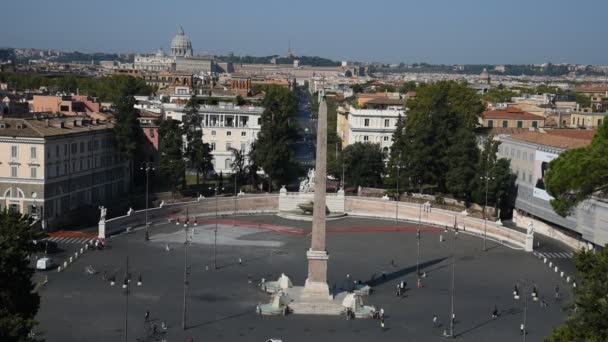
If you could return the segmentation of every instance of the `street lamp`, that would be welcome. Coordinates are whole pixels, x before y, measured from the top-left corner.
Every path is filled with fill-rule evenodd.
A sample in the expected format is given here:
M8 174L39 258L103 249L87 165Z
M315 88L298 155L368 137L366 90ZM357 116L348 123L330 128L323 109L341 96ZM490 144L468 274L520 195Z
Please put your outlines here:
M417 274L418 280L420 277L420 265L419 261L420 257L420 248L421 232L419 228L417 230L417 258L416 262Z
M224 190L224 188L219 188L217 185L215 188L216 205L215 212L215 219L214 240L214 246L213 250L214 264L214 269L217 269L217 243L218 223L218 204L219 200L218 193L219 190Z
M129 258L127 255L126 259L126 263L125 274L122 287L125 291L125 323L124 321L125 328L124 341L127 342L128 340L128 323L129 301L129 297L131 289L130 290L131 275L129 269ZM142 278L140 274L138 278L137 286L142 286ZM112 276L111 285L113 285L114 278Z
M401 166L399 165L396 166L397 170L397 175L396 188L397 186L396 193L396 222L398 222L398 214L399 196L399 186L400 170Z
M146 188L145 203L146 201L145 208L145 241L149 241L149 232L148 227L149 229L148 216L148 208L149 202L148 198L149 194L149 172L154 170L156 169L150 165L154 165L153 164L149 162L144 162L140 168L140 169L145 171L146 173Z
M538 292L536 286L532 284L529 280L522 280L524 302L523 305L523 322L521 325L522 336L523 342L527 341L526 340L527 328L527 318L528 298L527 291L531 284L533 287L532 291L530 294L534 301L538 301ZM519 287L516 283L513 294L515 300L520 300L520 292Z
M187 295L189 268L187 265L187 258L188 238L188 234L187 219L185 225L185 232L184 255L184 263L183 278L184 276L183 285L183 301L182 324L182 329L186 331L187 309L187 300L186 302Z
M451 286L451 298L450 321L450 334L445 336L448 337L454 338L454 325L455 317L454 308L455 286L455 272L456 256L456 244L458 233L457 219L455 216L454 229L453 245L452 256L452 263Z
M494 180L494 178L489 176L488 171L487 169L485 177L481 177L481 178L485 178L486 183L485 192L485 203L483 208L484 226L483 250L483 252L487 251L486 243L487 237L487 209L486 211L488 200L488 183L490 179Z

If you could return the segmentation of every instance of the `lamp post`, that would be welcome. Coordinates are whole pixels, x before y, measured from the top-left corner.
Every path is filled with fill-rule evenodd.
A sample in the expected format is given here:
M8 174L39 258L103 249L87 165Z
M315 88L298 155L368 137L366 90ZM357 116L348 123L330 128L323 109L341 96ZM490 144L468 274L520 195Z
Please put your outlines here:
M417 258L416 262L417 276L419 279L420 275L420 266L419 262L420 256L420 247L421 233L420 229L417 229Z
M458 233L457 219L455 216L454 231L453 243L452 258L452 263L451 286L451 298L450 321L450 332L449 337L454 338L454 322L455 318L454 309L455 285L455 271L456 257L455 259L456 251L456 244Z
M396 166L397 170L397 174L396 187L397 187L396 192L396 222L398 222L398 214L399 196L399 186L400 170L401 166L399 165Z
M122 287L125 291L125 313L124 330L125 328L124 341L127 342L128 340L128 321L129 301L130 289L131 275L129 269L129 258L127 255L126 260L125 276L124 278ZM138 286L142 286L142 279L140 274L137 284Z
M216 203L215 214L215 218L214 239L213 257L214 261L214 269L217 269L217 243L218 223L218 207L219 203L218 192L219 190L223 190L223 188L220 189L216 184L215 191Z
M521 326L522 328L522 338L523 342L527 341L526 340L527 328L527 319L528 297L527 291L532 283L526 279L521 281L523 288L523 295L524 299L523 306L523 322ZM538 294L535 284L531 293L530 294L534 301L538 301ZM519 300L520 298L519 288L516 284L514 289L513 294L515 300Z
M235 172L234 189L234 206L233 225L233 229L236 225L236 221L237 207L237 195L238 197L237 190L237 175Z
M485 203L483 208L484 226L483 250L483 252L487 251L486 243L487 237L487 213L488 193L488 184L490 179L494 179L495 178L489 176L487 169L486 172L486 176L481 178L485 178L486 187L485 188Z
M189 272L188 271L189 267L187 265L187 260L188 238L188 222L186 218L186 223L184 224L185 228L185 232L184 255L184 261L183 278L184 276L183 285L183 301L182 324L182 329L186 331L187 309L187 304L186 297L187 299L188 279Z
M149 241L149 232L148 227L149 229L148 216L148 212L149 198L148 200L149 192L149 172L156 170L150 165L153 165L149 162L144 162L141 167L140 170L145 170L146 174L146 188L145 203L146 201L145 208L145 241Z

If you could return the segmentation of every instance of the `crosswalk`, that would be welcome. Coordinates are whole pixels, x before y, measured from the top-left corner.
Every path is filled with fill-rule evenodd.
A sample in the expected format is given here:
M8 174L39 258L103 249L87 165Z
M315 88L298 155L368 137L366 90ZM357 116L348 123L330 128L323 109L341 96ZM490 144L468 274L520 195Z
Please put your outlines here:
M51 241L56 243L73 244L84 244L88 242L91 242L95 240L94 238L84 237L50 237L43 240Z
M573 257L573 253L569 252L534 252L533 254L538 257L543 258L551 259L560 258L564 259L567 258L571 258Z

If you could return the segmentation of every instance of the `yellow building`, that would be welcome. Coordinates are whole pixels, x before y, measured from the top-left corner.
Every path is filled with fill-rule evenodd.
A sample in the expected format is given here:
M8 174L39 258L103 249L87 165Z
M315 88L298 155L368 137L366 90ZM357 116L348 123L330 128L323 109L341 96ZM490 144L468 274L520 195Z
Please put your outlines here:
M482 127L493 128L538 128L544 127L545 119L543 116L535 115L521 110L521 109L514 107L510 107L503 109L499 109L489 110L482 113Z
M596 128L602 124L605 120L605 118L608 114L608 113L604 112L582 112L578 111L576 112L572 112L570 116L570 127L575 128Z
M130 175L128 163L121 161L114 143L113 124L77 117L59 117L47 118L39 117L31 119L0 119L0 206L12 208L21 212L44 218L43 222L50 228L65 223L79 211L86 207L95 208L100 205L109 205L110 200L121 196L128 190Z

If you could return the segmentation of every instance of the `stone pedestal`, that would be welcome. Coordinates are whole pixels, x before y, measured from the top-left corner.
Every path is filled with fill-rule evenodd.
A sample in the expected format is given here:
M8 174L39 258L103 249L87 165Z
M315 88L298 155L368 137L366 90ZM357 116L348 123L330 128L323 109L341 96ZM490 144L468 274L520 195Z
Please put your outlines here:
M98 226L98 238L101 239L105 239L106 237L106 224L105 220L103 221L99 221Z
M532 234L528 234L526 235L525 246L525 251L528 252L533 252L534 240L534 235Z
M329 257L326 251L315 251L311 249L307 253L307 258L309 263L308 276L304 288L303 297L313 297L321 299L330 299L329 288L326 280L327 270L327 261Z

